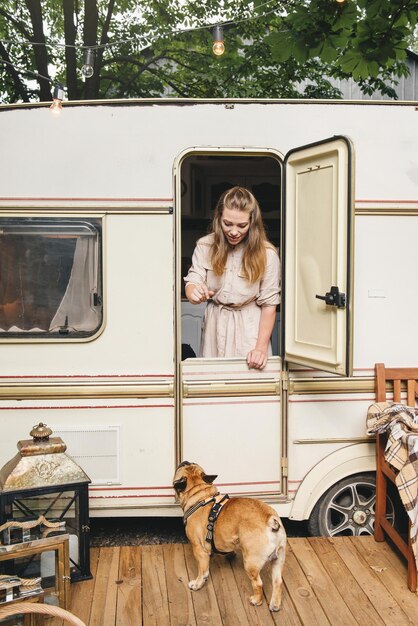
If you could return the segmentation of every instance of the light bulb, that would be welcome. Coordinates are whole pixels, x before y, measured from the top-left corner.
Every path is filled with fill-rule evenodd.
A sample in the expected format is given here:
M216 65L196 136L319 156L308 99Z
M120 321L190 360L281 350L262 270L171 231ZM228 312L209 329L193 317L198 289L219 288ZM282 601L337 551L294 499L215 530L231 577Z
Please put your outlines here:
M91 48L85 49L84 55L83 64L81 68L81 72L84 78L91 78L94 73L94 52Z
M84 78L90 78L92 77L94 73L94 69L93 66L85 64L85 65L82 66L81 70L82 76L83 74Z
M223 28L222 26L216 25L213 29L213 44L212 49L213 53L217 56L221 56L225 51Z
M224 54L225 50L225 46L223 42L221 41L216 41L215 43L214 41L212 48L213 52L216 56L220 56Z
M62 109L62 101L58 99L54 99L51 105L50 106L50 110L54 113L60 113Z
M50 110L54 113L60 113L62 109L62 101L64 97L64 90L62 85L57 84L54 87L52 104L50 106Z

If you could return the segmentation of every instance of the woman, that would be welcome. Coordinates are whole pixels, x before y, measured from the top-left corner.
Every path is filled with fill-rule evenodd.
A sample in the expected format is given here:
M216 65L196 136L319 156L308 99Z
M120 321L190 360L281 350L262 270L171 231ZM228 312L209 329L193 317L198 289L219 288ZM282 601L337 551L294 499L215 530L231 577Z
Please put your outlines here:
M253 194L245 188L236 186L223 193L217 204L210 234L198 240L192 259L192 265L185 279L185 292L188 299L193 305L208 301L203 321L200 357L245 357L250 368L263 369L271 352L270 339L275 321L276 307L280 302L280 262L277 252L266 236L259 206Z

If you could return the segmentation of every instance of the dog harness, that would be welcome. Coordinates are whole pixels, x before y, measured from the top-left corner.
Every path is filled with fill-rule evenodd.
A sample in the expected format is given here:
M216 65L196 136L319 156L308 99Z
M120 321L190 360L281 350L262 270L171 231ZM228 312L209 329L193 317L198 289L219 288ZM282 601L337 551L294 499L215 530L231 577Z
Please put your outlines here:
M214 531L215 523L222 509L229 497L227 494L223 496L219 502L215 499L221 494L217 493L212 497L199 502L186 511L183 518L184 525L186 526L188 518L198 509L212 502L214 503L209 513L207 528L207 533L205 539L207 541L211 544L213 552L224 555L232 553L230 552L224 552L217 549L214 540Z

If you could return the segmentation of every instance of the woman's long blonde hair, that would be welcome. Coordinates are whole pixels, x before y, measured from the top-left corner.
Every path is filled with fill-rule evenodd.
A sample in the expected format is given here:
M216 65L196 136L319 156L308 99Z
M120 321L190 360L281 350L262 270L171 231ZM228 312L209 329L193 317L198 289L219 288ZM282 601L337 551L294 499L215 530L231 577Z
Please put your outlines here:
M212 231L214 235L214 241L211 252L211 260L214 273L219 276L225 271L227 258L230 247L222 230L221 221L224 208L246 212L249 216L250 227L244 242L245 246L242 263L242 269L245 277L253 284L261 279L266 269L266 245L272 247L267 238L258 202L250 191L240 186L235 186L222 194L217 203L212 224Z

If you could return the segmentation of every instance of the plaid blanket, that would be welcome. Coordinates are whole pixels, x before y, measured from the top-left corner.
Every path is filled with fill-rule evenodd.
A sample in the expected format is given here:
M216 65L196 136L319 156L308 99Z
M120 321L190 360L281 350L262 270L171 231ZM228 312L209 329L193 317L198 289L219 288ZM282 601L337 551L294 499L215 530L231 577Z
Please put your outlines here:
M371 435L377 433L388 432L388 440L385 452L385 460L397 471L396 482L400 496L411 522L410 535L413 550L418 570L418 408L410 407L392 402L382 402L371 405L368 410L367 421L367 433Z

